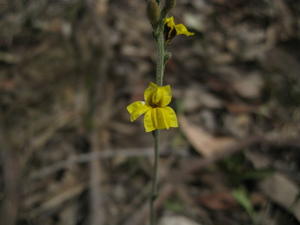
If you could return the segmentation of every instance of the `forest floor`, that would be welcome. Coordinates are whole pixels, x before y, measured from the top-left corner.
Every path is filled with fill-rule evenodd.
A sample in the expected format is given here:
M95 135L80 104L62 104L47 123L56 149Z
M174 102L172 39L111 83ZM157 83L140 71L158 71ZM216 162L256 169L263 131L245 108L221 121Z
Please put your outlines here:
M150 26L145 13L145 1L106 0L34 0L24 1L12 0L0 4L0 181L1 225L147 225L149 192L151 184L153 145L152 135L144 132L142 121L131 123L126 108L130 102L143 99L143 89L154 79L155 65L155 50ZM299 185L300 179L300 2L296 0L253 0L249 1L233 0L178 0L177 6L172 12L177 22L186 24L196 35L188 38L176 37L168 47L173 56L166 65L165 83L172 85L174 97L172 105L177 111L180 128L162 132L161 146L159 195L155 203L160 225L298 225L300 221Z

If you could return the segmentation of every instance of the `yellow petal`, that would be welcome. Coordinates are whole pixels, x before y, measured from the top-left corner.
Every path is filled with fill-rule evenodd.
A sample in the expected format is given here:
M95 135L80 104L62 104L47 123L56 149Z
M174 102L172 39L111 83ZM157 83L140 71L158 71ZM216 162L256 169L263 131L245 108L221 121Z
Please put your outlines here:
M156 83L150 82L149 86L147 88L144 92L144 98L146 102L146 104L150 105L149 102L150 104L151 100L153 93L155 93L158 87L158 85L154 84Z
M165 24L172 29L173 28L175 27L175 23L173 15L172 17L165 18L164 21Z
M155 127L158 129L169 129L170 127L168 123L168 115L164 109L165 108L157 108L156 113L157 126Z
M144 103L146 102L141 101L137 101L127 106L127 110L130 114L130 118L131 122L135 120L140 116L146 112L146 111L150 109L151 108Z
M163 107L169 104L171 101L172 96L171 89L170 85L163 86L159 86L151 82L149 85L149 87L145 90L144 95L145 100L147 105L154 107Z
M165 85L167 86L163 86L158 88L158 92L160 92L159 107L164 107L168 105L171 101L172 97L172 94L170 85Z
M147 111L144 117L144 124L145 130L146 132L150 132L156 129L154 123L153 124L152 113L153 109L151 109Z
M146 132L150 132L157 129L168 129L171 127L178 127L178 123L176 115L174 111L171 107L165 107L161 108L152 108L146 112L144 119L144 124L145 130Z
M182 24L177 24L175 27L177 36L178 35L183 34L181 35L191 36L195 34L193 32L189 32L186 27L186 26Z
M148 111L145 115L144 120L144 125L146 132L149 132L158 129L169 129L169 127L167 121L166 114L163 108L152 108L152 109Z
M164 111L164 115L166 120L166 122L168 125L168 127L178 127L178 122L176 114L174 110L170 107L165 107L161 109Z

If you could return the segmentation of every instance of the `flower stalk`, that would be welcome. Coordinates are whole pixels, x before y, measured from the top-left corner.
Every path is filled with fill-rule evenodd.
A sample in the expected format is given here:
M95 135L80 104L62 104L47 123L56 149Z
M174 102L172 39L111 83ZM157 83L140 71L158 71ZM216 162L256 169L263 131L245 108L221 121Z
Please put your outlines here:
M156 75L156 83L161 86L163 85L163 81L165 65L165 43L163 29L163 23L162 25L160 24L159 26L158 33L156 37L157 55Z
M148 0L147 11L148 18L153 28L153 35L155 40L157 53L156 72L156 84L151 82L144 93L144 101L136 101L127 106L127 110L130 115L130 120L133 122L139 117L144 114L144 126L146 132L152 132L154 140L154 161L152 177L152 186L150 196L150 225L156 225L155 201L158 195L158 175L159 167L158 167L160 144L159 138L160 134L160 130L178 127L177 117L175 111L167 105L171 102L172 96L171 85L163 86L165 68L165 64L172 55L167 50L167 46L175 36L180 35L190 36L194 34L187 29L183 24L176 24L173 17L166 18L171 9L175 7L176 0L165 0L163 9L161 6L161 0Z
M155 130L154 132L153 130L154 144L154 162L152 180L151 198L150 201L150 225L156 225L156 219L155 204L154 204L156 199L158 195L158 173L159 149L159 130Z
M153 169L152 182L152 186L150 204L150 225L156 225L155 201L158 195L158 179L159 163L158 165L159 157L159 148L160 150L159 135L160 134L159 130L155 130L154 132L153 130L154 144L154 162ZM162 86L163 82L165 67L166 60L165 59L166 55L165 51L166 51L165 45L164 32L164 26L163 19L165 18L161 18L156 31L155 41L156 41L157 54L156 75L156 84Z

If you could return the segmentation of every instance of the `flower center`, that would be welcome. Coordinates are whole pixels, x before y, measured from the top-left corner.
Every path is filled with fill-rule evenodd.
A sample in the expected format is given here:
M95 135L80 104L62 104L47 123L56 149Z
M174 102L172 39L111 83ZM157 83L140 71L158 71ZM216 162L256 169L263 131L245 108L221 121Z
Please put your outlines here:
M151 101L149 105L153 108L158 108L159 106L159 104L156 104L152 102Z

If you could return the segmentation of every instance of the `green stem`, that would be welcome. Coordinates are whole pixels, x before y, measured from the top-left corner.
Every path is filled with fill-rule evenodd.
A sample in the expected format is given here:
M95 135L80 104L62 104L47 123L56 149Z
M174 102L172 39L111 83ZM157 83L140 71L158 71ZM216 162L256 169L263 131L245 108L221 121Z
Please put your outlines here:
M150 225L155 225L156 223L156 219L155 206L154 204L156 199L158 195L158 170L159 152L159 131L157 130L153 132L154 142L154 164L152 178L152 186L150 204Z
M156 83L161 86L163 85L163 81L165 64L165 42L164 38L163 27L160 27L159 30L158 34L156 38L157 53L157 57L156 74Z
M154 204L156 199L158 195L158 172L159 150L159 130L155 130L153 133L154 141L154 163L152 179L152 186L150 204L150 225L156 225L156 217L155 206ZM164 38L163 27L164 25L162 20L158 26L155 38L156 41L157 53L156 78L156 83L161 86L163 85L163 81L165 66L165 42Z

